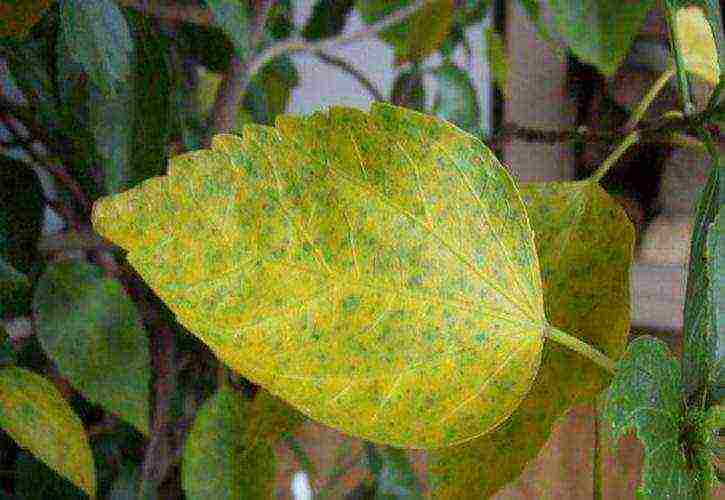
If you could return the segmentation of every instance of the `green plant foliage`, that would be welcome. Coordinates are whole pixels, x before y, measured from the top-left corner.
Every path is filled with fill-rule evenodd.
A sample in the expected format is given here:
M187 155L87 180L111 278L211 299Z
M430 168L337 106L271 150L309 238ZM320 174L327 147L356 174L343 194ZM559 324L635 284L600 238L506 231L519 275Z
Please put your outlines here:
M319 421L373 441L424 448L456 444L489 432L513 412L530 388L539 365L546 323L533 235L515 183L485 145L446 122L395 106L374 104L371 113L337 107L307 118L279 117L276 129L247 125L242 136L217 135L210 149L173 158L167 176L151 179L138 188L102 200L94 206L94 225L98 232L129 251L127 258L182 322L231 367Z
M653 337L643 336L637 338L630 343L624 356L619 363L617 372L604 398L602 415L606 437L613 444L623 435L634 429L645 448L644 467L638 493L643 498L659 499L664 498L691 499L700 498L697 492L702 490L705 471L694 467L694 463L688 460L689 441L681 442L683 433L693 422L685 412L684 395L680 367L663 342ZM692 428L691 433L701 432L699 425Z
M655 4L653 0L552 0L548 2L552 11L556 28L561 34L574 54L583 61L595 66L606 75L612 75L624 59L648 12Z
M707 389L709 374L714 366L719 348L717 343L725 341L718 338L715 322L714 306L711 293L712 281L708 274L708 254L706 250L708 231L716 217L719 206L722 202L719 198L722 166L713 163L707 183L698 201L691 244L684 310L684 330L683 370L685 388L688 396Z
M375 495L375 500L386 500L415 499L422 498L421 486L412 468L410 458L405 450L386 446L377 446L367 443L367 457L371 471L374 477Z
M250 50L249 31L249 25L247 9L245 2L238 0L205 0L213 16L214 24L220 28L232 41L237 54L243 61L247 56Z
M83 262L65 261L49 265L37 284L33 304L33 309L37 334L45 352L56 362L61 373L91 401L118 415L145 434L149 433L148 387L150 379L148 341L137 311L118 281L104 277L101 268Z
M534 230L543 283L545 309L551 324L572 334L594 346L614 360L620 357L625 347L629 331L630 302L629 295L629 271L634 243L634 230L625 213L596 182L583 181L527 184L522 186L522 196ZM488 497L519 476L528 462L536 457L547 440L556 421L573 406L588 401L606 386L610 377L589 359L548 340L544 347L542 364L533 387L509 419L492 432L462 445L429 452L429 468L432 492L435 498L479 499Z
M53 0L17 0L13 1L5 1L0 4L0 37L8 37L23 38L29 35L31 29L40 19Z
M229 388L222 388L200 409L186 441L182 465L182 484L187 497L191 500L254 498L272 498L275 486L276 458L268 440L258 438L250 421L252 403L240 394Z
M15 352L11 343L10 338L0 322L0 368L7 365L14 364L16 360Z
M21 450L16 459L14 465L14 486L15 498L25 500L85 500L89 497L81 490L67 479L61 476L31 454Z
M706 12L700 7L692 5L677 10L674 15L674 32L682 54L686 70L698 76L714 86L719 82L721 70L719 66L718 51L714 35L706 16Z
M500 34L489 27L485 31L488 61L492 77L495 84L502 92L506 92L508 76L508 60L504 41Z
M426 97L424 83L420 71L414 68L402 72L397 76L393 86L390 98L390 102L395 105L419 111L423 111L426 106Z
M444 63L434 73L438 83L438 90L434 103L432 112L437 116L453 123L464 130L471 132L476 131L480 125L480 109L475 89L469 75L452 63Z
M711 311L713 316L713 336L715 340L714 352L714 362L710 368L709 385L716 401L722 401L725 396L725 235L725 204L721 204L718 210L718 214L708 230L707 245L708 278L710 295L709 300L712 305Z
M401 22L383 31L380 36L385 42L393 46L398 64L409 62L419 62L438 50L450 31L454 20L455 0L436 0L427 3L416 12ZM411 0L356 0L356 8L360 13L363 21L369 24L379 21L394 12L411 4Z
M255 123L273 125L276 117L286 111L293 89L299 85L299 77L295 66L290 57L284 55L274 59L268 63L253 77L243 101L243 107L250 113Z
M61 32L70 56L73 60L82 65L91 80L106 97L112 97L119 92L123 91L132 74L131 60L134 49L132 37L126 20L116 2L109 0L86 1L82 0L61 0L60 19Z
M318 40L335 36L341 33L344 29L347 19L355 4L355 0L318 0L313 9L312 15L307 22L302 32L302 36L306 39L311 40Z
M89 444L80 420L54 386L47 380L39 375L24 369L15 367L0 368L0 427L5 431L22 447L27 449L51 468L87 493L91 498L95 497L96 483L94 462Z

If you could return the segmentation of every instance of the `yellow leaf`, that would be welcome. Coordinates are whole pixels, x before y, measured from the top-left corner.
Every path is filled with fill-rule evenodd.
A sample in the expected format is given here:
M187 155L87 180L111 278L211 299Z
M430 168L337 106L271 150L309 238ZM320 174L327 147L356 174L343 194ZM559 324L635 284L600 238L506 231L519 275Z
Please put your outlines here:
M94 224L99 233L128 250L128 260L184 324L230 366L317 421L366 439L401 446L431 448L463 442L489 432L513 412L529 389L538 369L546 326L540 278L532 231L518 190L512 178L482 143L447 122L395 106L375 104L370 113L337 107L305 118L287 116L278 118L276 128L247 124L241 137L223 134L214 138L211 150L198 151L173 158L166 177L153 178L125 193L100 200L94 208Z
M686 69L714 86L718 84L720 76L720 69L718 59L718 53L715 40L709 23L702 8L693 5L678 10L675 15L675 33L682 51Z

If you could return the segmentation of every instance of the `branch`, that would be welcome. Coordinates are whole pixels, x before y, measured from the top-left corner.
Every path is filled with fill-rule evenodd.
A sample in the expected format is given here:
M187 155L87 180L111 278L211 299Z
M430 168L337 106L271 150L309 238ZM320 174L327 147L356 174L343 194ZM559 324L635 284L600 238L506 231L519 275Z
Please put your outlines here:
M335 66L354 77L371 95L376 101L384 101L386 100L380 90L374 85L372 81L350 63L344 59L321 51L315 51L314 55L324 62L330 65Z

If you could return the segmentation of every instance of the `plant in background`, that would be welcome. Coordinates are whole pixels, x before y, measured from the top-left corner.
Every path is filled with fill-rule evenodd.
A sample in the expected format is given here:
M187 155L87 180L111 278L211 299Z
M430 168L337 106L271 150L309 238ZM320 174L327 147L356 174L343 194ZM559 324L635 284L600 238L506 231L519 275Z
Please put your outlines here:
M290 1L151 2L62 0L1 9L0 49L20 98L5 89L0 97L0 117L9 134L0 151L0 304L5 332L0 330L0 428L30 455L0 440L13 453L1 456L0 487L19 498L45 497L176 498L266 498L275 495L275 446L285 441L312 475L314 467L292 435L305 416L366 440L362 458L373 479L359 493L382 498L420 497L423 493L404 448L427 450L429 494L435 498L487 498L516 477L544 445L556 420L573 406L598 398L606 443L634 428L646 449L640 492L644 498L709 498L717 482L718 431L723 427L723 319L722 166L710 128L721 120L723 40L719 4L710 0L665 2L674 63L643 98L624 129L611 131L618 143L592 176L580 181L518 184L485 145L503 138L482 136L476 92L468 75L452 61L452 52L490 8L487 1L318 1L304 27L294 26ZM625 213L599 184L630 146L646 141L685 141L710 151L713 165L698 206L688 276L682 361L674 359L661 341L645 336L629 342L629 277L635 233ZM376 102L368 112L336 107L305 117L282 115L299 78L289 54L306 51L357 78L378 102L385 95L353 66L329 50L375 35L393 47L399 72L388 103ZM546 39L556 32L578 58L611 75L619 66L653 2L550 1L553 23L542 21L537 2L520 2ZM661 87L676 75L683 106L649 122L642 119ZM496 83L505 84L506 65L499 35L487 32ZM39 237L44 207L50 206L67 224L60 235ZM709 82L715 90L704 109L695 108L689 87L692 76ZM425 109L425 73L440 82L432 109ZM366 24L357 32L343 30L353 8ZM54 182L56 193L41 188L37 171ZM340 474L335 471L319 493L327 495ZM440 66L425 66L432 53L443 56ZM601 496L600 471L595 468L595 495Z

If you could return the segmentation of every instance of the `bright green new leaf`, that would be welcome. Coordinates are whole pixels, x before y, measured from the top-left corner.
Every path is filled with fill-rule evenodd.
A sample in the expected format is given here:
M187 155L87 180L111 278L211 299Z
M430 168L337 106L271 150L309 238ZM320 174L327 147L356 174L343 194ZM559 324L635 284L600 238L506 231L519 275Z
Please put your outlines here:
M605 395L602 416L606 436L613 444L629 431L634 429L645 448L644 467L638 493L644 498L657 499L666 498L695 499L697 470L690 471L687 457L680 442L681 434L686 418L680 366L663 342L653 337L641 336L631 342L624 357L619 361L617 373Z
M84 0L62 0L60 11L60 29L71 58L83 66L90 79L107 97L114 96L119 90L119 85L123 88L131 75L131 60L133 52L133 39L126 19L115 1L111 0L88 1Z
M707 243L708 233L717 215L719 207L722 202L719 198L722 171L724 167L713 163L707 183L698 201L691 244L684 310L684 326L683 371L685 388L688 396L707 389L710 373L715 365L718 349L718 334L715 323L715 314L711 291L713 284L712 277L708 272L708 260Z
M242 137L217 135L211 148L173 158L167 176L149 180L137 188L99 201L94 208L94 225L100 233L129 251L128 259L188 329L200 337L225 363L318 421L369 440L403 446L430 448L463 442L488 432L510 415L528 391L537 372L547 322L544 315L540 276L531 229L515 183L483 143L444 121L390 105L374 104L370 113L337 107L308 117L279 117L276 128L246 126Z
M522 186L522 196L534 230L542 276L546 313L552 325L573 334L614 359L619 358L624 350L629 332L630 303L629 292L629 271L634 243L634 230L624 211L597 183L582 181L526 184ZM432 492L435 498L479 499L488 497L519 476L528 462L536 457L547 440L556 421L572 407L593 397L608 383L610 376L588 359L547 339L544 348L542 364L532 389L509 419L492 432L462 445L429 452L429 468Z
M714 86L718 84L721 70L719 64L718 51L714 35L707 19L705 11L701 7L694 5L690 5L676 11L674 17L674 33L677 39L685 65L685 69L703 79Z
M396 56L396 63L400 63L421 61L439 49L451 29L454 20L455 0L434 0L425 4L417 11L401 22L383 31L380 36L384 41L393 46ZM377 22L403 8L407 8L413 3L409 0L356 0L356 7L365 23L370 24Z
M437 116L453 123L464 130L472 132L480 128L480 110L475 88L469 75L452 63L445 63L435 70L434 74L438 83L438 90L434 103L432 112Z
M27 449L50 467L86 492L91 498L95 497L96 483L93 456L81 421L53 385L43 377L27 370L15 367L0 368L0 427L6 432L22 447Z
M186 440L182 464L182 484L188 500L228 499L257 499L272 498L275 486L276 460L273 450L267 440L254 438L250 431L249 423L251 402L242 395L227 387L221 389L207 401L197 414L194 424Z
M121 417L145 434L149 433L148 389L150 380L148 339L134 304L124 292L118 281L104 277L101 268L83 262L65 261L49 265L39 280L35 292L33 307L37 335L44 350L56 362L61 373L87 398Z
M553 12L554 22L557 28L575 55L583 61L595 66L606 75L612 75L624 59L648 12L655 4L653 0L550 0L548 3Z

